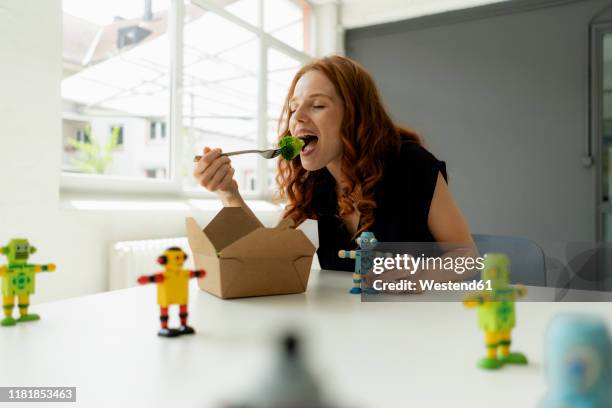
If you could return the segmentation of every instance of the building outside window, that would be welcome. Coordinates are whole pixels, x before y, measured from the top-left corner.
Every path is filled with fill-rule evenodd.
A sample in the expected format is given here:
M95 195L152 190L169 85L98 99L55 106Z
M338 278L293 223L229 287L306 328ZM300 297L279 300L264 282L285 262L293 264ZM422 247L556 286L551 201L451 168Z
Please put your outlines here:
M299 66L310 58L311 8L307 1L297 0L120 0L63 0L63 74L62 89L64 140L62 181L72 174L81 173L77 183L85 177L112 177L113 183L152 179L172 184L176 193L203 193L192 178L193 156L200 153L205 146L218 146L226 151L269 147L277 141L276 125L290 80ZM271 187L269 173L275 171L274 163L252 155L233 157L237 181L245 195L265 196ZM87 138L100 157L110 150L110 161L103 166L84 166L83 160L97 161L84 153L85 148L71 140L83 141ZM116 146L111 145L116 130ZM171 66L183 68L171 72Z

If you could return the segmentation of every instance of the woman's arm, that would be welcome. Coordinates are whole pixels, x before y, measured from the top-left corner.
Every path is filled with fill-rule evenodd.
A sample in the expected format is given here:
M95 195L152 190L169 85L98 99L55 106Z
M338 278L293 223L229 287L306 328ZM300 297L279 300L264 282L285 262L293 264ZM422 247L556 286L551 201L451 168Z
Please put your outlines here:
M467 223L456 205L445 181L441 173L439 172L431 203L428 218L428 225L431 232L437 242L458 243L469 245L474 245Z
M456 204L441 173L438 173L438 175L430 207L428 218L428 226L433 236L438 243L460 244L461 247L444 253L441 257L467 257L476 258L480 256L471 235L468 225ZM461 274L451 274L447 271L427 270L426 272L427 278L441 281L456 280L461 280L475 275L478 271L476 270L468 271Z

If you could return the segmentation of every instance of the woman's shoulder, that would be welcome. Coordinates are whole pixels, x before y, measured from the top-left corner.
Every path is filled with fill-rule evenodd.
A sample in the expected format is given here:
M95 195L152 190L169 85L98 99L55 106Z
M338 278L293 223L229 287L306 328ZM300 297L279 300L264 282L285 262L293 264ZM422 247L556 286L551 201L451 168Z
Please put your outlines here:
M419 160L437 160L433 154L426 148L416 141L408 139L402 138L399 152L400 158Z
M445 162L441 161L426 148L417 142L403 138L400 148L395 157L389 162L392 168L390 169L393 173L400 174L404 174L408 172L413 175L419 176L425 173L428 174L434 173L437 174L440 170L446 179L446 173Z
M385 173L382 181L377 190L377 201L380 205L377 213L389 223L398 223L409 229L415 229L415 233L410 240L421 239L425 241L432 239L427 224L429 210L440 173L446 180L446 170L445 163L441 161L428 150L417 142L403 141L399 150L385 165ZM391 218L387 218L388 214L392 214ZM400 218L397 214L403 214Z

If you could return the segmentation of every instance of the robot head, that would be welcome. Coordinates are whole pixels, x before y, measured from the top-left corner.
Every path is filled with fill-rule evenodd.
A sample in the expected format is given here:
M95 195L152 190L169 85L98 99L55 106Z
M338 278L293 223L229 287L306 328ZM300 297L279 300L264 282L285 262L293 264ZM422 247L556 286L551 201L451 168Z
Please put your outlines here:
M371 250L375 248L378 243L377 239L375 238L373 233L368 231L363 231L360 235L356 240L357 243L361 249L367 250Z
M1 252L7 257L10 264L26 264L30 254L36 253L36 248L30 245L27 239L12 239L7 246L1 248Z
M500 289L508 287L509 283L509 260L507 256L503 254L493 253L486 253L484 261L484 268L482 271L482 279L490 281L492 289Z
M164 254L158 257L158 263L169 267L182 267L185 261L188 257L186 253L182 249L178 247L169 247L164 253Z
M576 314L564 314L554 318L548 327L545 344L545 371L552 391L574 396L584 396L589 395L593 397L607 395L609 384L612 379L612 343L605 324L602 320L592 316ZM600 406L608 406L609 401Z

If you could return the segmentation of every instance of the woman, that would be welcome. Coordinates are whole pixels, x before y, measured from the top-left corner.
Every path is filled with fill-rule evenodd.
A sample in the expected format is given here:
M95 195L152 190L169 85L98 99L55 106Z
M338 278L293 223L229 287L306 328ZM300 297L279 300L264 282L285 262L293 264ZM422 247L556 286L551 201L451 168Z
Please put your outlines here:
M372 231L379 242L451 242L473 246L470 230L447 188L445 166L423 147L417 134L395 125L384 108L371 75L356 62L342 56L332 56L312 61L301 68L292 81L281 117L281 136L288 134L304 138L307 143L300 155L291 161L279 160L277 178L281 196L288 201L283 217L292 217L297 225L307 219L318 219L319 239L318 258L323 269L353 270L353 260L338 258L338 249L357 248L354 239L363 231ZM194 176L203 187L218 193L225 206L246 206L233 179L234 170L228 157L220 155L222 150L205 148L203 157L195 167Z

